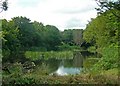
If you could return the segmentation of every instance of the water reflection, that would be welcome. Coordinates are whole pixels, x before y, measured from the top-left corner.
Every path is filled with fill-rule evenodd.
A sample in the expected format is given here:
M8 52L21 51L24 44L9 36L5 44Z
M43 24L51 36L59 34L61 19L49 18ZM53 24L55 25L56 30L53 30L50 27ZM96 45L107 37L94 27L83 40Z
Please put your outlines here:
M73 55L75 56L71 59L59 59L55 58L45 59L41 59L40 62L38 61L35 62L38 67L41 68L46 69L48 73L48 74L53 75L53 74L58 75L63 75L76 74L80 73L82 68L83 64L84 57L82 56L80 52L77 52Z
M38 57L39 59L33 61L35 64L36 65L35 70L37 70L38 74L40 70L40 74L45 73L47 75L51 74L50 75L54 74L61 75L76 74L80 73L82 69L83 65L83 61L87 58L89 58L89 56L93 56L96 55L94 56L98 55L96 53L92 53L88 51L81 51L77 50L72 52L73 55L72 56L74 57L70 58L69 59L69 55L66 54L61 56L60 58L59 55L61 54L57 53L59 54L55 56L51 55L51 52L50 55L45 57L46 58L41 58L40 56L40 59L38 54ZM37 58L37 55L36 56Z
M83 62L84 58L81 53L82 52L74 52L73 62L75 67L83 67Z
M75 68L73 67L69 68L62 66L60 66L55 73L58 75L62 76L70 74L76 74L80 73L80 68Z

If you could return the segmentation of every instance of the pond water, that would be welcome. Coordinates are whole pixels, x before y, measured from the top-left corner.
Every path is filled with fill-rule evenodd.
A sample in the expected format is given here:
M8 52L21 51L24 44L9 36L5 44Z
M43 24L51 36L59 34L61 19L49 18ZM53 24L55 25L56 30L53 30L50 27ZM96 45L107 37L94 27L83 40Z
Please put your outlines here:
M63 65L59 67L55 72L57 75L61 75L62 76L70 74L79 74L81 69L82 68L69 67L71 68L67 67L64 67Z
M39 60L42 62L37 62L40 64L37 64L41 67L39 68L44 68L42 69L47 70L49 75L57 75L62 76L67 75L71 74L69 75L74 74L79 74L81 71L82 70L84 57L80 54L81 55L76 55L71 59L59 59L55 58L45 59Z
M82 63L79 62L81 62L80 59L75 59L77 60L73 59L59 59L51 58L53 59L43 60L42 61L40 65L40 67L44 67L44 70L47 70L50 76L51 75L55 75L53 74L63 76L65 75L74 74L79 74L82 68Z

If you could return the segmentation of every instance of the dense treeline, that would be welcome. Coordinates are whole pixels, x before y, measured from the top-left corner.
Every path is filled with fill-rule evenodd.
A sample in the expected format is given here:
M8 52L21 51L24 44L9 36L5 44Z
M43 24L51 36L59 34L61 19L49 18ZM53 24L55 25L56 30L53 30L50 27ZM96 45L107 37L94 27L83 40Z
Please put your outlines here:
M84 33L84 38L87 42L91 42L92 40L92 44L93 43L97 46L99 47L97 48L102 48L106 46L107 45L109 45L113 43L116 44L118 44L118 31L120 22L119 22L117 17L114 16L111 12L112 11L108 11L106 12L103 14L102 14L96 18L91 20L92 21L88 24L86 29Z
M77 45L75 44L81 40L75 41L74 42L73 38L75 39L73 32L75 32L75 30L67 30L63 31L63 32L58 30L58 28L52 25L46 25L46 26L41 23L37 22L38 21L31 22L31 20L25 17L15 17L11 19L13 20L8 21L5 19L2 20L2 41L3 57L3 61L6 60L10 60L7 58L11 58L15 60L16 60L19 56L19 58L24 57L20 55L24 55L24 52L29 50L36 51L49 51L54 50L52 51L64 50L68 50L72 48L71 46ZM81 29L80 31L82 31ZM17 58L15 58L16 56Z
M91 45L87 50L90 51L99 53L100 55L97 56L97 59L96 57L92 57L88 58L84 61L84 65L85 73L94 78L97 76L99 81L102 83L103 81L105 84L108 83L117 84L119 81L118 77L119 73L119 62L120 64L119 56L120 44L119 46L120 37L119 32L120 34L120 2L119 0L113 1L107 1L109 2L97 0L98 2L99 8L96 8L98 12L98 16L90 21L87 25L86 29L85 29L83 34L83 38L85 42ZM106 78L106 80L102 81L102 80ZM104 78L99 78L102 77ZM90 77L89 79L91 79ZM101 58L98 58L99 57Z
M97 52L101 54L102 55L100 60L94 65L93 69L96 70L107 70L115 68L118 68L118 64L119 64L118 60L119 60L118 58L119 54L118 56L119 44L119 40L120 34L119 36L120 25L120 21L118 16L115 15L120 15L120 10L117 10L113 8L110 9L105 11L98 15L95 19L91 19L91 20L87 26L84 32L83 37L86 42L91 43L92 43L93 46L89 47L89 49L88 50Z
M6 41L2 41L6 43L5 45L11 50L13 50L17 51L13 48L19 48L17 47L19 45L22 49L23 50L28 50L28 48L30 49L32 47L46 47L48 51L49 50L52 48L56 48L55 47L60 44L60 33L58 29L54 26L48 25L44 26L42 23L36 22L30 22L30 20L24 17L17 17L13 18L11 21L3 20L2 21L3 35L5 35L4 39L8 41L5 42ZM3 43L3 49L5 48ZM7 44L11 44L12 45L7 45ZM53 44L54 46L54 47L52 46ZM17 46L15 46L16 44ZM10 37L7 37L8 36ZM14 42L15 41L17 42ZM48 45L49 44L51 45Z

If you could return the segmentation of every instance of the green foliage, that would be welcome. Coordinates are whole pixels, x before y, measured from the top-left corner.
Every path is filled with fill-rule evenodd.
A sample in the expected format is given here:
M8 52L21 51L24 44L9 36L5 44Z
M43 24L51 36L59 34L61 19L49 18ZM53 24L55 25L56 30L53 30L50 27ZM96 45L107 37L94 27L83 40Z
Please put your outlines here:
M13 20L8 21L4 19L2 21L2 29L3 29L0 33L0 37L2 40L3 56L3 61L7 61L19 59L23 60L23 58L24 57L20 58L21 55L20 54L22 54L22 56L23 56L25 51L29 50L36 51L43 51L58 50L58 47L61 43L61 38L60 31L55 26L49 25L44 26L43 24L35 21L33 23L32 21L25 17L15 17L13 18L11 19ZM20 52L24 52L22 53Z
M91 78L87 78L86 76L82 77L82 80L77 77L70 77L66 79L66 77L62 77L62 78L58 77L46 76L50 70L46 70L43 68L49 67L44 64L43 64L31 73L24 73L23 69L24 69L22 64L20 64L16 63L9 67L8 69L11 74L8 75L3 72L3 83L21 84L46 83L74 83L78 83L82 81L83 79L83 82L89 82L89 83L93 81L99 83L104 81L108 83L114 83L110 81L113 80L107 81L104 75L104 73L108 79L111 74L112 74L116 76L116 70L112 70L112 69L116 69L118 66L118 47L119 32L120 24L119 19L117 16L120 12L116 9L119 4L117 5L114 4L115 7L111 7L114 9L111 9L99 15L94 19L91 20L87 26L88 27L84 30L83 37L86 42L92 43L93 46L87 49L90 51L97 52L103 55L102 56L101 58L87 58L84 63L84 68L88 70L87 72L89 72L93 74L93 76L87 76ZM25 17L16 17L9 21L5 20L2 20L2 25L3 31L0 32L0 38L2 39L3 49L3 61L13 61L13 60L17 61L17 59L21 59L21 62L25 60L22 55L25 53L25 57L28 59L33 61L38 60L53 58L62 59L72 59L73 57L73 52L68 50L80 49L79 48L79 47L74 45L76 44L80 44L80 42L84 40L78 37L79 33L74 33L73 35L73 32L79 32L76 30L66 30L62 32L59 31L57 27L50 25L46 25L45 27L42 23L36 22L38 21L31 22L31 20ZM79 37L82 37L81 33ZM46 52L40 52L42 51L48 51ZM108 72L111 73L107 75ZM59 52L56 50L60 50ZM26 64L28 64L27 61ZM38 73L41 72L41 74Z
M116 11L117 11L119 11L119 12L120 14L120 10L119 10L120 8L120 1L118 0L105 0L107 1L100 0L96 0L97 3L99 7L95 9L99 12L97 13L101 14L105 12L105 11L114 9L117 10L115 11L112 11L112 14L119 19L120 17L118 13L117 15Z
M119 34L120 23L118 17L115 15L119 15L120 11L115 9L111 9L110 7L110 9L106 11L101 14L99 14L96 18L91 20L87 26L87 27L84 32L83 35L84 40L89 43L93 43L93 46L88 48L89 51L97 51L98 54L99 52L102 56L103 57L99 58L98 62L94 63L94 61L89 62L89 59L87 63L86 61L87 61L86 59L85 64L86 68L88 65L88 68L88 69L91 68L88 72L88 73L92 74L93 78L95 75L95 77L99 75L102 76L106 77L109 79L104 81L107 83L111 83L116 82L117 79L114 80L114 77L110 78L104 71L108 71L114 69L117 69L118 67L119 61L118 57L119 57L118 53L119 47L119 40L118 42L119 38L119 36L118 32ZM111 75L109 76L112 76L112 72ZM89 67L89 66L93 66L91 67ZM112 71L115 72L114 70ZM116 75L114 76L116 77ZM112 81L113 79L113 82Z
M68 50L73 50L75 48L79 49L78 48L77 46L73 46L72 42L73 38L72 32L74 31L72 30L64 31L63 33L58 30L58 28L52 25L48 25L44 26L43 24L36 21L32 22L31 21L30 19L20 16L22 17L15 17L8 21L4 19L2 21L2 29L3 29L0 33L0 37L2 40L3 55L3 59L4 63L6 61L14 62L15 61L25 61L24 55L25 51L49 51ZM63 40L64 44L66 41L67 43L62 45L61 43ZM50 55L46 53L46 57L50 56ZM55 55L57 54L52 53ZM68 40L69 39L71 40Z
M95 54L96 50L96 47L94 46L90 46L88 49L89 52L94 52Z
M111 69L109 73L110 76L106 76L102 74L98 75L95 75L93 76L89 74L85 74L73 76L74 75L64 76L42 76L38 74L25 74L24 76L20 76L16 78L12 77L11 79L9 78L10 79L3 78L4 81L7 81L2 83L4 85L8 84L13 86L13 85L17 84L22 85L34 85L47 84L51 85L52 84L109 84L107 85L111 84L114 85L112 84L117 84L119 83L116 77L117 76L114 76L116 72L111 72ZM112 79L111 76L111 74L113 74L112 77L115 77L113 78Z
M36 31L35 30L36 36L34 40L35 42L35 46L38 47L44 48L44 49L49 51L50 50L57 50L57 46L60 45L61 41L61 37L60 32L57 27L51 25L47 25L45 26L41 23L34 21L33 24L34 28Z
M15 17L11 20L15 23L16 28L17 26L19 30L19 35L20 33L19 38L22 48L23 46L25 50L29 47L32 46L34 46L34 39L36 35L35 33L35 29L34 29L32 24L31 24L30 20L25 17Z
M82 37L83 33L83 30L81 29L71 29L73 30L69 29L68 30L64 30L61 34L62 38L62 42L66 43L64 44L69 44L70 46L75 45L80 45L83 41Z
M61 33L62 37L62 41L67 44L72 44L73 40L73 30L65 30Z
M97 47L98 45L98 48L102 48L106 46L107 45L111 44L112 43L117 43L118 38L118 34L116 33L118 33L119 25L120 24L117 20L117 18L110 12L112 11L107 11L107 12L99 16L91 21L87 26L86 30L84 32L83 37L86 41L90 43L92 40L93 44L94 42Z
M76 49L80 50L78 49L80 49L79 46L74 46L76 45L71 46L68 44L64 44L66 43L62 42L62 45L58 46L58 50L63 51L69 50L68 51L72 50L72 51Z
M39 51L44 52L48 50L44 47L32 47L27 50L32 51Z
M13 52L16 53L16 56L17 54L21 49L21 47L19 46L21 46L19 38L19 34L20 36L18 28L16 27L13 21L9 21L8 23L8 21L4 19L3 21L2 19L2 47L3 53L2 51L3 57L3 61L11 60L9 59L11 58L10 55L12 55ZM16 59L15 57L14 59Z
M57 50L57 46L60 45L61 41L61 36L59 31L58 28L54 27L56 26L46 25L45 28L45 39L44 37L45 41L46 44L45 45L47 48L47 50Z
M36 34L34 39L32 40L36 42L34 42L34 47L43 47L47 48L45 46L45 31L44 27L45 27L43 24L36 21L32 22L32 24L34 28L36 31L34 33ZM31 48L33 49L33 47ZM34 48L35 49L37 48ZM37 50L38 50L39 49L37 49Z
M90 69L98 62L100 58L89 58L85 59L85 60L83 64L83 67L86 69Z
M103 55L102 53L103 57L99 60L99 62L94 65L93 69L98 70L106 70L114 68L118 68L118 46L115 46L111 45L109 46L104 48L103 51Z
M65 58L69 59L72 59L73 57L73 52L69 51L63 51L57 52L53 51L45 52L39 52L27 51L25 54L26 58L28 58L32 60L37 60L45 58L44 59L54 58L61 59L61 58L64 59L62 58L67 59Z
M112 11L108 11L103 14L92 20L88 25L85 31L84 32L84 36L83 34L84 39L88 42L91 42L91 40L94 44L94 46L92 46L97 48L97 50L91 49L91 47L87 50L93 51L91 50L96 51L102 55L102 59L101 57L100 60L94 65L93 66L91 70L92 70L92 74L100 73L103 70L107 70L115 68L118 68L118 40L119 38L118 33L120 25L120 21L119 23L117 19L111 12Z
M19 37L19 31L17 27L15 27L15 25L13 21L7 22L7 20L2 20L2 29L3 27L2 32L3 30L2 34L3 40L2 41L3 47L2 45L3 49L10 49L11 51L15 51L19 50L19 47L20 45L18 37Z

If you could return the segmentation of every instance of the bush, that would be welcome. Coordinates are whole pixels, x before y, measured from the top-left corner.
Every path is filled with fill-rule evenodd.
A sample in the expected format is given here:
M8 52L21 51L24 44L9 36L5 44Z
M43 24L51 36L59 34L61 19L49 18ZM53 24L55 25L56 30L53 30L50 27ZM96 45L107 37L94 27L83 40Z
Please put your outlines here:
M61 46L58 46L58 50L62 51L69 50L80 49L80 47L78 46L73 45L75 46L71 46L68 44L63 43Z
M99 58L88 58L84 61L83 66L84 64L84 68L90 68L96 63L99 61Z
M88 48L88 51L95 53L96 51L96 47L94 46L92 46Z
M44 47L32 47L27 49L30 51L46 51L48 50Z
M115 46L111 45L109 46L104 48L102 52L103 57L99 60L99 62L95 64L93 69L98 70L106 70L116 68L118 68L118 46Z
M85 70L89 70L90 71L93 66L98 62L100 58L89 58L85 59L85 61L83 63L83 67Z

